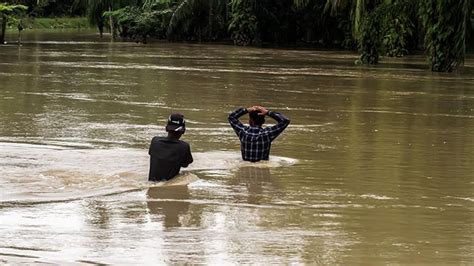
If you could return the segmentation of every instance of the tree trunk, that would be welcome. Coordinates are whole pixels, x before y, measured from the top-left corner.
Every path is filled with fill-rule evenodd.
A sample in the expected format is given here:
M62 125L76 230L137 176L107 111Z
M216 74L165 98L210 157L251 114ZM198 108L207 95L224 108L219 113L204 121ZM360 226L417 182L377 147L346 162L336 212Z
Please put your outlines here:
M198 29L199 43L203 42L202 41L202 29L200 25Z
M100 38L103 38L103 33L104 29L103 25L101 26L102 25L98 25L99 35L100 33Z
M357 0L355 6L354 14L353 31L353 35L354 39L358 39L360 35L360 29L362 21L365 11L365 0Z
M213 1L209 1L209 15L208 19L209 29L209 41L212 41L213 27L213 15L214 17L213 10Z
M109 16L110 31L112 38L112 40L115 40L116 35L114 21L113 16ZM110 6L109 9L110 13L112 10L112 9Z
M227 2L225 6L226 6L225 21L225 25L229 25L227 23L229 22L230 10L229 5L232 3L229 1L225 1Z
M100 38L104 37L103 36L104 28L105 21L104 21L105 19L102 15L98 20L97 26L100 34Z
M0 44L5 44L5 36L7 21L7 17L4 15L2 15L1 33L0 38Z

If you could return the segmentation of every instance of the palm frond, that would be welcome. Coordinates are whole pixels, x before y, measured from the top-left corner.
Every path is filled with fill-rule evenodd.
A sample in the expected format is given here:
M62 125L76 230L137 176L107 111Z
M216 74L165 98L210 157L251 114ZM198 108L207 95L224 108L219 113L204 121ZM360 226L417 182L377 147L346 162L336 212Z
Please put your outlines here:
M181 24L184 28L188 28L189 24L189 18L193 17L194 11L194 10L198 1L194 0L182 0L174 10L168 26L168 35L172 35L178 27Z

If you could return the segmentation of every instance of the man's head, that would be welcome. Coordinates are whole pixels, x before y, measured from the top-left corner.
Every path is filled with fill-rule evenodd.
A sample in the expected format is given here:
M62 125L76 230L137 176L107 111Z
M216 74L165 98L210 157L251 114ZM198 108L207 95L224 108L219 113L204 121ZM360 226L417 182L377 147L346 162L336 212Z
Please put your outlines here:
M183 115L179 113L174 113L169 116L166 127L166 131L170 134L178 137L179 138L185 131L185 120Z
M260 111L256 111L258 110L249 112L249 124L252 126L262 126L265 122L265 116L260 114Z

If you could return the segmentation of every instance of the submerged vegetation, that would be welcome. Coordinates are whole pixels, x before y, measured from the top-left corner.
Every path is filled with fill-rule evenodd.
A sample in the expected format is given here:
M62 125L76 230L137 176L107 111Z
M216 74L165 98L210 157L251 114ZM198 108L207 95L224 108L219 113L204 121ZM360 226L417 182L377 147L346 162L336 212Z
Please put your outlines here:
M29 6L29 13L35 16L84 15L99 29L101 36L105 29L109 29L113 38L121 38L146 43L149 38L177 41L196 41L201 42L226 41L243 46L251 45L310 46L326 48L351 49L358 49L361 54L359 62L363 64L376 64L380 56L400 57L418 51L426 51L432 71L452 71L463 61L467 47L474 47L473 15L474 0L425 0L421 1L405 0L68 0L62 1L42 0L9 1L10 5L24 4Z

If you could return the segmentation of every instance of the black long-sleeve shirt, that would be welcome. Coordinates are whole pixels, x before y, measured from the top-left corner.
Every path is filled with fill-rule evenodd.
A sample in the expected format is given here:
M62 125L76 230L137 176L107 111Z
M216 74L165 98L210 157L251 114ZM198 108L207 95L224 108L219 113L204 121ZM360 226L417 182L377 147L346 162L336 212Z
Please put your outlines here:
M181 167L186 167L193 162L193 158L191 152L189 144L183 141L178 140L165 137L153 137L149 150L150 160L149 181L161 181L168 180L178 175Z

